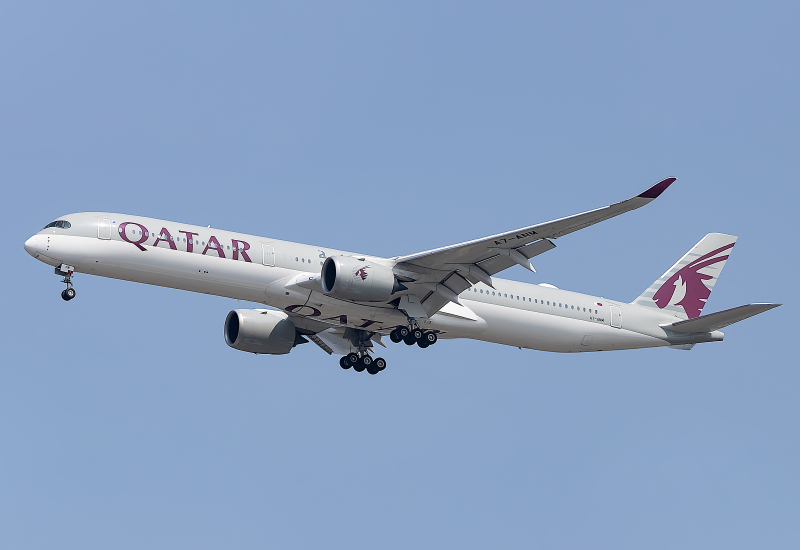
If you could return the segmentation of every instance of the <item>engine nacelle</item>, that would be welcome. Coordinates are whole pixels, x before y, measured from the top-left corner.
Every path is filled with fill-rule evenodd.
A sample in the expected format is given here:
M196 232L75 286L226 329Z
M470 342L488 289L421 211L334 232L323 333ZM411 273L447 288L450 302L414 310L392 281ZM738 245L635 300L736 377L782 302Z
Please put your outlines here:
M264 310L233 310L227 316L224 326L224 335L226 343L231 347L238 350L259 354L288 354L296 343L297 333L295 325L283 313Z
M323 292L330 297L356 301L383 302L388 301L392 294L403 287L397 280L391 269L375 262L363 261L353 257L341 256L334 256L326 259L322 267L321 278Z

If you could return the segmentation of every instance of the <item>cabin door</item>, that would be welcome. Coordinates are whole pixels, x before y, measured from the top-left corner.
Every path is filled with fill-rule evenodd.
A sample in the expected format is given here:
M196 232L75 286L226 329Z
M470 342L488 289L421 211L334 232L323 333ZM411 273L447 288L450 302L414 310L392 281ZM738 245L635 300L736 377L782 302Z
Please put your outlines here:
M98 239L102 239L107 240L111 239L111 233L112 229L111 224L111 220L107 218L98 218Z
M621 311L619 307L615 306L611 306L611 326L617 328L621 328Z
M274 246L269 244L262 244L262 261L263 265L268 266L275 266L275 257Z

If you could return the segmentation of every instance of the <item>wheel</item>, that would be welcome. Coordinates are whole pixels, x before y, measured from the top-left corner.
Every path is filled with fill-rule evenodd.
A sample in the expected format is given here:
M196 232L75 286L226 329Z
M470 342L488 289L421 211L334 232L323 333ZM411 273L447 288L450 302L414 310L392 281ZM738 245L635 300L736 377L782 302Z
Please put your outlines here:
M405 336L403 340L405 344L410 346L415 344L417 342L416 341L411 333L410 333L406 336Z
M397 327L398 335L402 338L400 339L405 339L411 331L406 327L399 327L398 329Z
M420 341L423 339L424 333L421 329L417 328L411 331L412 336L415 341Z
M363 362L363 358L359 358L354 364L353 362L353 369L357 372L361 372L365 370L366 366Z
M374 359L372 366L379 371L381 371L385 369L387 364L385 359L379 357L379 358Z
M358 354L353 352L354 353L351 353L346 356L351 365L353 365L353 366L357 363L359 359L359 355Z
M63 291L62 291L61 295L63 300L68 301L72 300L76 295L76 291L72 288L68 288Z
M419 347L423 349L426 348L430 345L424 338L422 339L417 341L418 348Z
M340 358L339 363L342 369L350 369L352 365L349 360L347 356L344 356Z
M424 336L424 338L425 342L429 345L433 345L434 344L438 341L438 337L436 333L432 332L426 332Z
M392 342L397 343L401 342L403 338L400 335L398 329L394 329L390 334L390 338Z
M61 292L61 296L64 301L69 301L69 299L66 294L66 290L64 290Z
M368 355L364 355L361 359L362 364L366 367L368 367L373 363L373 359Z

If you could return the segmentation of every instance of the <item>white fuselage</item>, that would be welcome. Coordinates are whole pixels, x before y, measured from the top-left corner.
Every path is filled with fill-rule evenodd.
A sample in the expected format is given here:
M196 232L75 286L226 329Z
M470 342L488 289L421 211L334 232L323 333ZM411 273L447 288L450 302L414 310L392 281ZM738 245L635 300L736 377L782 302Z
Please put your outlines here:
M357 256L348 252L154 219L111 213L81 213L64 217L72 223L70 229L50 228L42 230L25 243L26 250L37 259L53 266L70 265L77 272L233 298L267 305L309 320L385 333L407 322L406 315L391 304L354 302L329 297L322 292L296 285L319 275L323 261L330 256ZM688 338L669 333L658 325L677 321L673 315L601 298L543 286L493 278L494 289L481 283L460 294L459 300L467 308L446 307L428 319L417 319L423 329L438 331L441 338L470 338L518 347L557 352L595 351L666 346L691 342ZM371 261L392 267L393 259L365 256Z

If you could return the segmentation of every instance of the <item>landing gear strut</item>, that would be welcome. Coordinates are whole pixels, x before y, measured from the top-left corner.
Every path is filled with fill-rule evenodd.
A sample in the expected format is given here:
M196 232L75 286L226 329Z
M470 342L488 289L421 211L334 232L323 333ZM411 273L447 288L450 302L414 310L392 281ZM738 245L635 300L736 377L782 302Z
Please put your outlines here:
M61 282L66 284L67 288L61 293L61 296L64 301L69 301L76 297L76 292L72 285L72 276L74 272L74 267L64 264L60 265L62 266L55 268L55 274L62 276L63 278Z
M362 330L348 328L345 332L345 336L358 351L350 353L340 358L339 364L344 369L348 369L352 367L356 372L363 372L365 369L369 374L374 375L386 368L386 361L382 358L377 358L373 359L368 353L372 346L370 339L375 334Z

